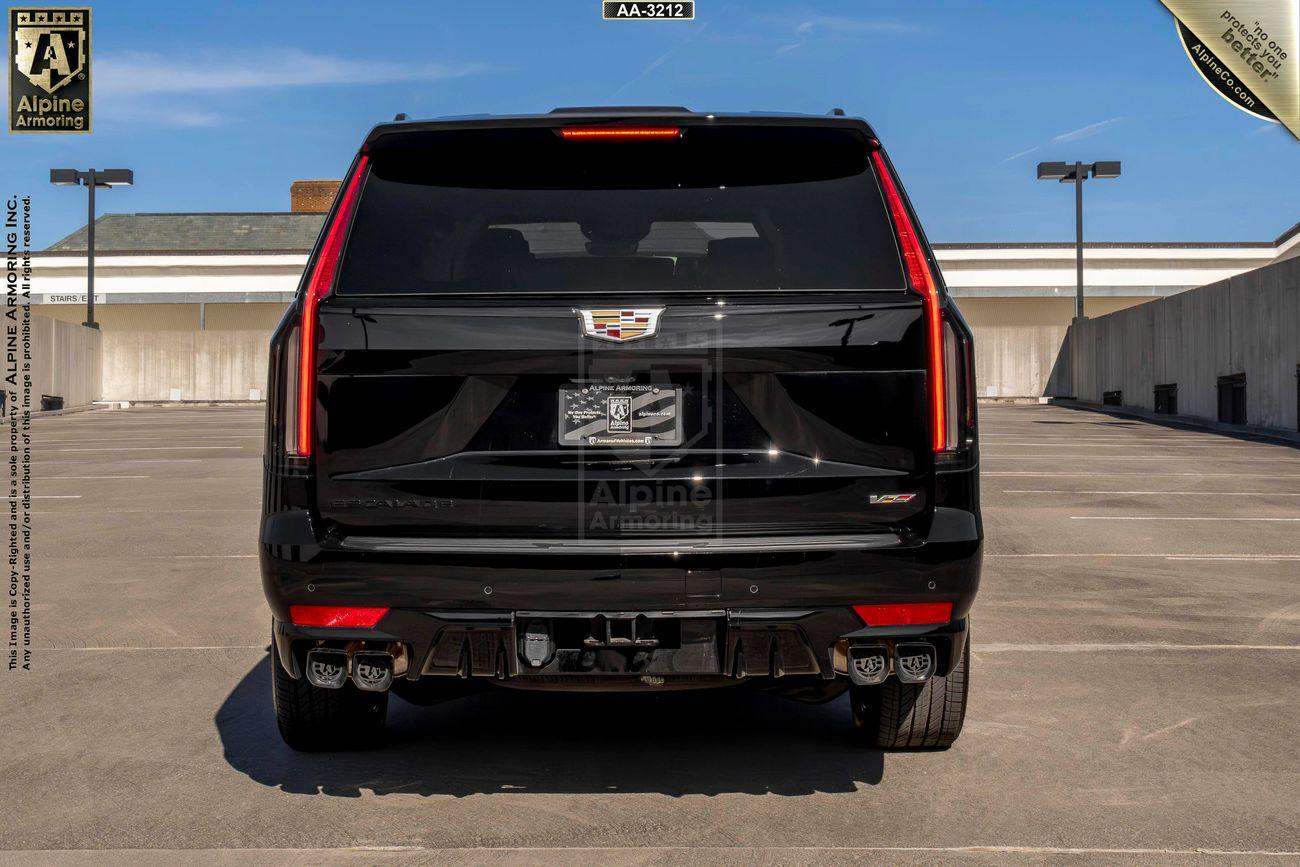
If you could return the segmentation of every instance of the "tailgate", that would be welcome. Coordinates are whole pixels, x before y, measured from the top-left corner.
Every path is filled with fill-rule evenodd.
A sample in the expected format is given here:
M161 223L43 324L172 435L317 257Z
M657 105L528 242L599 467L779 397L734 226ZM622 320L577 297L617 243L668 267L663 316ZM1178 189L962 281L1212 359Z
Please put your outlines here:
M483 305L350 305L338 300L322 310L318 398L317 509L326 526L341 535L574 538L727 536L855 533L917 527L929 508L934 463L927 446L921 304L897 293L882 299L712 304L634 302L628 308L662 311L654 338L626 345L599 343L583 335L582 299ZM627 409L648 408L627 437Z

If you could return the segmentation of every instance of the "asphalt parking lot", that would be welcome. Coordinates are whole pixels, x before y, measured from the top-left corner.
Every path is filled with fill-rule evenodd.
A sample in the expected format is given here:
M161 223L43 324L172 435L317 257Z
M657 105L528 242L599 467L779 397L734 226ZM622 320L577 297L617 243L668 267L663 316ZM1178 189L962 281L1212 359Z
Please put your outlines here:
M881 754L852 744L845 701L813 708L751 693L638 697L547 696L497 690L429 709L393 702L388 746L355 754L299 755L280 745L270 707L268 625L254 550L260 493L262 411L258 408L161 408L70 414L36 421L34 671L1 673L0 848L7 863L167 863L222 858L229 863L371 863L628 862L727 863L1040 861L1269 863L1300 854L1300 449L1047 405L981 408L987 554L983 588L973 616L973 694L964 735L946 754Z

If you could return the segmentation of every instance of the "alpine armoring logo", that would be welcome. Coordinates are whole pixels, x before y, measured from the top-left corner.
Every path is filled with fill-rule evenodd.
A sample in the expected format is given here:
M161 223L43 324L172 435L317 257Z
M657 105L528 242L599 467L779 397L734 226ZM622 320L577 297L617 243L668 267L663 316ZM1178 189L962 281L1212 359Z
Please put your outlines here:
M9 40L11 62L9 80L9 132L91 132L90 96L91 12L89 8L53 8L13 8L9 10Z

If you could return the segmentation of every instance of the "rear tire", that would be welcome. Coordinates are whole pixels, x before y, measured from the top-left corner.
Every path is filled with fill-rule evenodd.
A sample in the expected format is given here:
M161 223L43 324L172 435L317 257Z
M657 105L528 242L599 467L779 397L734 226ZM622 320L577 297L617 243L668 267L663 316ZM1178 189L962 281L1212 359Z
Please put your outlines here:
M947 677L934 676L923 684L904 684L892 678L880 685L870 687L850 686L850 697L855 733L867 744L881 749L944 750L954 743L961 731L965 714L969 684L969 634L959 662Z
M313 686L303 677L295 679L283 669L278 659L273 658L273 699L278 729L284 742L295 751L345 750L370 748L382 744L388 699L388 693L361 692L350 681L339 689L324 689Z

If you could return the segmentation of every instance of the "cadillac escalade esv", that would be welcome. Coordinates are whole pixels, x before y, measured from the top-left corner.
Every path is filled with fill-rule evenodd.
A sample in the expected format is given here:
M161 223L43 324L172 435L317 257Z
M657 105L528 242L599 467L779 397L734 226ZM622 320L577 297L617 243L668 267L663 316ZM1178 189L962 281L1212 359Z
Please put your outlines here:
M384 123L370 132L341 184L291 306L272 338L260 564L273 619L274 703L282 738L298 750L369 746L383 730L389 694L431 704L479 688L648 692L701 688L762 689L817 703L848 693L854 727L865 743L884 748L946 748L960 734L968 690L968 616L978 585L982 547L971 334L953 302L890 160L868 123L841 115L701 114L678 108L611 108Z

